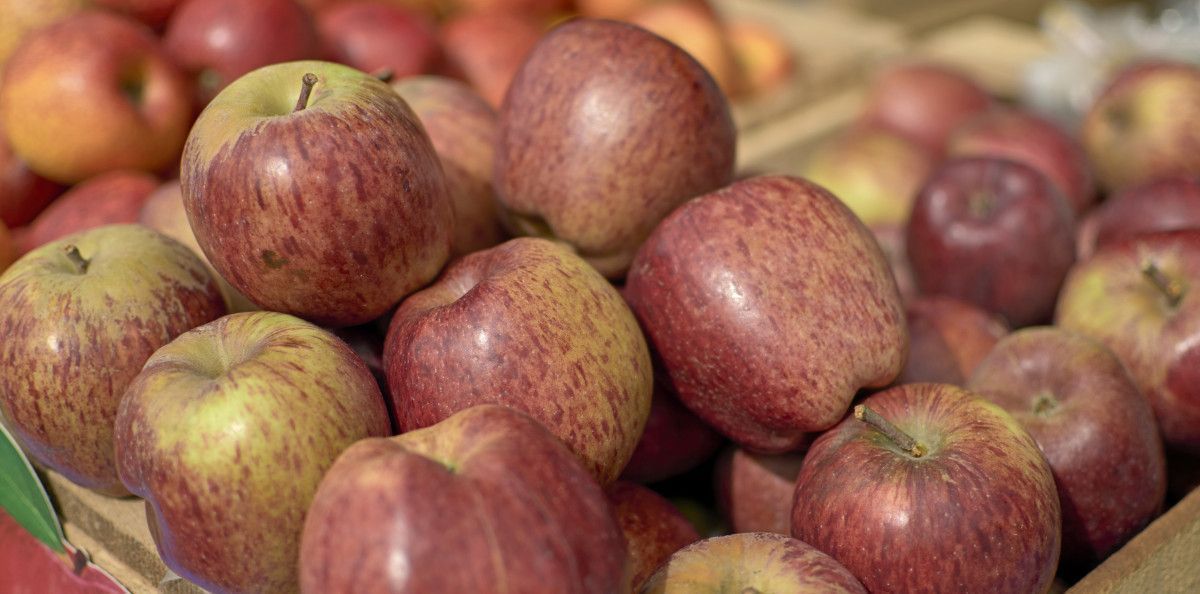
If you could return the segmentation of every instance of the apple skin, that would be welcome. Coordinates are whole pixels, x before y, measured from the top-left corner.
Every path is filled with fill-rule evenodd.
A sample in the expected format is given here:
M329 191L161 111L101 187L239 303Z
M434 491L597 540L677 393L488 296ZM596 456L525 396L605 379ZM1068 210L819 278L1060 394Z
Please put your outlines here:
M867 424L851 415L816 439L808 451L795 487L792 520L792 535L837 559L872 592L906 592L910 591L1016 593L1044 592L1053 580L1060 556L1061 509L1051 469L1034 440L1010 414L980 396L948 384L904 384L867 396L861 403L928 448L924 456L916 457Z
M834 559L802 541L783 535L768 533L740 533L708 538L678 551L653 575L642 590L640 594L711 593L739 593L804 594L818 592L830 594L867 594L862 584L844 567Z
M661 359L681 401L701 419L740 445L765 453L780 453L794 449L806 440L806 433L830 428L842 418L859 387L881 387L891 382L903 367L908 337L899 293L882 252L869 231L839 199L813 183L787 176L762 176L741 181L683 204L660 223L638 252L625 285L626 296Z
M517 235L551 236L566 242L608 278L623 278L636 250L662 218L686 200L724 186L733 179L736 133L725 97L701 66L676 46L640 28L620 22L578 18L558 26L541 39L518 72L499 112L497 144L493 179L507 227Z
M699 62L726 96L731 99L742 96L745 92L743 73L725 29L724 21L707 0L661 0L647 4L623 20L660 36L678 46Z
M359 0L338 3L317 13L316 23L325 59L345 64L369 73L387 70L396 79L432 72L438 65L441 58L441 51L434 22L424 15L398 5Z
M657 365L654 369L654 388L649 415L645 427L629 461L623 470L621 477L626 480L644 483L658 482L687 472L712 457L724 442L724 438L681 404L669 386L669 380Z
M391 83L392 88L404 98L422 123L442 164L450 197L454 205L455 219L450 258L454 258L497 245L508 237L500 221L491 179L496 131L496 112L481 96L465 83L437 75L423 75L398 79Z
M3 71L5 63L19 44L30 32L51 24L83 10L88 4L87 0L42 0L38 1L22 0L0 0L0 14L5 15L0 21L0 72Z
M724 452L718 461L714 474L717 504L731 531L737 533L766 532L787 535L791 534L791 513L795 483L804 459L806 444L796 451L777 455L760 455L738 447L731 447Z
M346 344L329 332L292 316L273 312L248 312L228 315L183 334L154 353L126 391L115 420L115 451L120 479L132 493L146 500L147 515L160 556L170 569L207 590L221 592L281 592L297 590L299 576L296 564L305 514L323 475L342 451L360 439L391 434L385 403L370 372Z
M365 439L346 449L322 479L306 519L300 551L301 592L306 593L424 593L428 592L609 594L623 591L629 576L622 533L600 487L567 449L539 423L520 411L496 405L481 405L464 410L433 426L385 439ZM405 571L396 571L397 559L406 560Z
M1181 229L1200 228L1200 176L1169 176L1129 186L1111 196L1104 202L1089 212L1077 231L1077 251L1079 261L1089 258L1098 247L1118 242L1143 233Z
M181 179L185 208L197 240L212 265L227 281L263 309L288 313L330 327L362 324L380 316L405 296L433 279L448 258L454 217L439 159L418 118L398 94L377 78L342 65L308 61L270 65L238 79L209 104L194 125L185 148ZM305 73L315 74L318 79L306 108L293 112Z
M1200 175L1200 99L1200 67L1189 64L1164 61L1138 61L1127 65L1116 73L1088 111L1082 126L1082 142L1098 178L1110 191L1153 179L1173 175Z
M107 171L126 168L157 172L177 161L192 119L191 90L187 78L167 56L150 28L126 17L89 9L32 33L11 56L4 70L4 83L0 90L0 117L13 149L34 172L58 183L72 184Z
M1073 267L1064 284L1057 303L1055 325L1086 335L1106 345L1121 359L1154 409L1165 445L1193 454L1200 454L1200 350L1200 293L1194 289L1200 285L1200 230L1175 230L1141 235L1101 248L1089 259ZM1153 263L1167 279L1182 286L1182 294L1176 306L1142 271L1144 263Z
M995 103L987 91L963 71L942 63L922 61L905 61L887 65L875 73L859 121L891 128L923 145L939 158L944 154L949 140L955 129L974 116L992 108Z
M74 186L44 210L29 226L22 239L22 250L27 251L70 234L106 225L138 222L140 210L151 194L159 185L158 179L150 174L133 170L118 170L99 175Z
M0 123L0 222L11 228L25 225L31 221L56 197L64 190L63 186L47 180L31 171L26 163L14 154L8 142L2 123Z
M217 285L201 261L182 244L139 225L113 225L90 230L51 242L25 255L0 277L0 360L4 360L6 372L0 375L0 414L30 457L80 485L110 495L127 493L118 476L113 451L113 422L124 391L154 351L179 335L226 313ZM66 254L67 245L74 245L89 263L81 275Z
M1089 209L1096 198L1096 190L1089 163L1081 145L1058 125L1029 111L1013 108L995 108L967 120L951 137L948 152L950 156L994 156L1020 161L1038 170L1049 178L1066 198L1078 216Z
M18 251L16 244L10 232L3 222L0 222L0 274L19 258L20 254Z
M439 32L446 63L443 73L467 80L493 108L499 108L516 73L545 31L545 24L538 18L528 14L492 11L471 11L454 15L442 24Z
M160 29L164 26L171 15L182 2L182 0L91 0L93 5L98 6L128 15L156 29Z
M726 22L725 33L735 57L742 70L743 88L743 96L747 98L763 97L796 79L797 68L796 51L786 38L777 30L767 23L733 17Z
M89 561L76 571L77 556L85 558L85 553L64 542L66 553L56 552L36 538L4 509L0 507L0 574L5 576L4 591L10 594L32 594L40 592L52 592L60 594L129 594L114 579Z
M918 291L910 262L908 260L906 248L907 220L902 223L894 225L878 225L871 227L872 234L883 252L896 283L902 302L907 304L918 297Z
M1166 469L1162 443L1152 408L1116 355L1103 345L1076 333L1051 327L1022 329L1000 340L972 375L967 387L1008 411L1033 437L1050 464L1058 490L1063 516L1062 564L1089 569L1107 557L1146 526L1162 510L1166 489Z
M910 339L909 354L904 369L896 380L896 384L926 382L945 383L964 386L978 365L1001 339L1009 334L1009 328L1001 318L969 303L948 296L931 295L919 297L905 305Z
M692 525L671 502L649 488L633 482L619 481L606 488L606 495L624 535L631 567L629 592L638 592L645 581L676 551L699 540L700 536Z
M1002 316L1012 328L1047 322L1052 315L1056 296L1075 255L1075 215L1062 195L1045 176L1026 164L995 157L957 157L946 160L928 180L915 201L907 228L906 249L919 291L923 294L941 294L961 299Z
M385 343L384 362L400 431L430 426L458 411L485 402L519 408L543 423L576 454L602 485L615 481L632 455L649 414L653 383L649 350L635 319L617 290L564 245L537 238L518 238L453 262L433 284L403 300L392 318Z
M184 0L171 17L163 37L164 47L178 64L195 78L196 99L199 105L204 106L223 89L238 78L261 67L278 63L316 58L320 50L315 21L311 14L295 0L256 0L252 2L237 0Z

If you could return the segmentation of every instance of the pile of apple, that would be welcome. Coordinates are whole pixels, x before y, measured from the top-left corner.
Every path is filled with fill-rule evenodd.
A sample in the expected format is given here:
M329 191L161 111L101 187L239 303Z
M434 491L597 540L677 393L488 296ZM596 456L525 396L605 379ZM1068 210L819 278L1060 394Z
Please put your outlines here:
M815 153L804 176L734 175L736 134L727 95L712 74L680 47L629 22L581 17L558 22L522 57L495 110L479 90L441 75L381 76L377 66L275 57L232 76L209 61L191 77L152 29L118 13L89 9L28 33L3 66L0 91L3 161L25 168L0 197L6 217L40 212L56 188L73 185L20 232L23 253L0 277L0 418L35 462L101 494L142 497L160 555L172 570L212 592L1045 592L1058 574L1068 580L1101 562L1165 509L1169 478L1181 484L1200 449L1200 124L1200 69L1161 61L1131 64L1098 99L1078 137L1031 113L1003 104L961 73L932 64L897 64L876 79L860 122ZM653 487L708 464L725 528L703 533ZM171 36L189 9L233 16L274 2L127 2ZM280 49L286 20L278 13L246 45ZM234 30L218 27L201 36L209 43Z

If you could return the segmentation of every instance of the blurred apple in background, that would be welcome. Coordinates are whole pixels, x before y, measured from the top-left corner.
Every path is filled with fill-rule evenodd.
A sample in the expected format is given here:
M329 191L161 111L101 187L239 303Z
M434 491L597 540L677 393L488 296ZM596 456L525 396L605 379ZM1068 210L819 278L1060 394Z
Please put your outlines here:
M670 41L685 51L701 64L727 97L736 98L743 94L745 85L742 70L725 31L723 20L707 0L659 0L645 5L623 20L643 28Z
M162 49L158 39L148 27L129 18L101 11L85 11L31 34L9 59L0 91L0 116L13 150L35 172L59 183L74 183L115 169L163 170L176 164L192 119L191 89L185 76Z
M478 12L489 11L527 14L542 18L546 18L566 13L572 9L573 0L454 0L457 10L464 12Z
M386 72L396 79L434 71L442 57L434 22L425 15L400 6L374 0L357 0L335 4L317 13L316 22L324 59L342 63L372 74Z
M777 89L796 77L799 66L795 50L789 41L768 24L733 17L726 21L725 32L739 68L742 72L743 95L749 97L763 96Z
M478 11L457 14L440 25L440 39L446 62L446 73L465 80L494 108L499 108L516 73L546 30L544 21L530 15L497 11Z
M639 592L643 583L676 551L701 539L696 530L671 502L652 490L636 483L625 481L618 481L607 488L606 495L624 535L629 558L630 576L629 592Z
M978 364L1010 330L1002 319L970 303L946 296L930 295L919 297L905 305L910 338L908 359L902 372L895 383L899 384L922 382L946 383L963 386Z
M907 255L906 245L907 237L907 220L902 223L891 225L877 225L871 228L871 232L883 252L896 283L902 302L906 304L917 297L918 291L910 262Z
M0 13L4 18L0 19L0 72L3 72L7 60L25 36L37 29L53 23L85 9L89 0L0 0Z
M483 405L464 410L432 426L386 439L363 439L341 454L321 481L305 521L299 558L301 593L316 594L380 591L419 594L438 592L529 594L548 592L606 594L624 591L629 580L626 550L619 527L600 487L559 440L528 415L503 406Z
M642 594L666 594L700 592L794 594L817 592L828 594L867 594L862 584L843 566L834 559L805 543L785 535L762 533L742 533L709 538L693 544L675 553L650 579L643 590Z
M125 14L143 22L155 29L161 29L166 23L171 14L183 0L90 0L94 5Z
M27 231L22 237L22 252L27 251L69 234L110 224L137 223L142 206L160 183L155 176L138 171L118 170L96 176L74 186L44 210L29 226Z
M32 172L24 161L14 154L5 134L2 123L0 123L0 221L10 227L15 227L27 224L51 202L65 188Z
M714 474L717 504L731 531L737 533L768 532L786 535L791 535L791 515L795 485L808 443L797 450L786 454L768 455L756 454L736 446L727 449L718 460Z
M415 76L396 80L390 84L412 108L429 136L442 165L450 198L454 206L455 218L450 258L458 257L496 245L507 237L498 217L498 209L491 179L494 158L496 131L496 113L488 103L465 83L439 76Z
M968 388L1003 407L1030 433L1049 462L1057 486L1063 513L1062 564L1073 571L1089 571L1150 523L1161 511L1167 484L1163 447L1151 406L1117 356L1105 346L1079 334L1051 327L1021 329L1002 339L971 376Z
M636 250L663 217L682 202L730 183L734 174L736 133L727 101L705 70L678 47L636 26L615 21L574 19L553 29L539 42L516 76L499 113L494 182L507 227L516 234L561 239L608 278L623 278Z
M949 156L986 156L1006 158L1024 163L1046 175L1068 201L1077 215L1089 209L1096 198L1096 190L1087 158L1078 142L1056 124L1031 112L1013 108L997 108L976 116L966 121L950 138Z
M121 481L134 494L145 499L146 512L160 556L170 569L207 590L227 592L296 592L299 583L297 560L305 515L322 476L342 451L359 440L391 434L385 403L376 384L363 362L336 336L296 317L272 312L230 314L179 336L153 354L124 394L115 421L115 452Z
M881 69L874 77L860 117L862 121L891 128L923 145L937 157L941 157L954 130L961 124L972 117L993 107L994 102L989 93L967 74L951 66L939 63L918 61L894 63Z
M17 260L20 254L18 251L17 246L11 234L3 222L0 222L0 274L10 265Z
M1116 73L1088 111L1082 129L1082 141L1098 178L1110 192L1130 185L1172 175L1200 176L1200 86L1200 67L1185 63L1151 61L1131 63Z
M183 245L140 225L113 225L82 232L45 245L25 255L0 277L0 360L5 362L5 373L0 374L0 416L32 459L58 472L79 485L108 494L127 493L118 476L113 451L113 423L124 391L153 352L179 335L226 313L218 287L200 260Z
M1077 252L1080 260L1089 258L1098 248L1149 232L1181 229L1200 228L1200 175L1186 177L1176 176L1157 179L1129 186L1113 195L1089 213L1077 232L1078 238Z
M686 202L660 223L638 252L625 286L625 295L659 355L681 402L701 418L736 443L768 454L793 450L807 440L807 433L832 427L844 416L858 388L890 384L903 367L908 340L900 297L884 256L868 229L832 194L804 179L761 175Z
M615 19L619 20L627 18L638 10L663 0L575 0L575 4L581 15L586 17L597 18Z
M1049 179L1031 167L1015 161L991 157L955 157L944 162L928 180L916 199L907 229L906 250L921 294L941 294L961 299L1001 316L1013 328L1050 321L1059 288L1075 257L1075 217L1070 205Z
M194 78L197 104L202 107L233 81L252 70L272 64L318 57L319 44L315 21L310 12L294 0L184 0L171 17L163 37L165 48L179 65Z

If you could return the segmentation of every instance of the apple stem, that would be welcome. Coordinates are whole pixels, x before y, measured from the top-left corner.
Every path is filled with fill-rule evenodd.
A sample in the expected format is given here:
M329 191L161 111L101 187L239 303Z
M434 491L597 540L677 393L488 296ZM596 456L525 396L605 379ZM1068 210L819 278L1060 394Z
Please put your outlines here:
M927 452L926 447L901 430L893 424L865 405L856 405L853 410L855 418L868 424L885 435L903 450L915 457L923 457Z
M374 73L373 76L381 81L385 83L391 83L395 76L394 71L388 68L382 68Z
M1142 273L1166 298L1170 307L1177 307L1183 296L1183 290L1182 286L1178 280L1169 277L1151 261L1146 261L1142 266Z
M312 90L318 79L316 75L312 73L306 73L303 77L301 91L294 109L293 113L300 111L306 108Z
M86 568L88 563L87 553L80 548L76 548L72 556L73 572L75 576L80 576Z
M83 258L76 246L72 244L65 247L65 253L68 259L76 268L76 272L79 274L83 274L87 272L89 264L87 259Z

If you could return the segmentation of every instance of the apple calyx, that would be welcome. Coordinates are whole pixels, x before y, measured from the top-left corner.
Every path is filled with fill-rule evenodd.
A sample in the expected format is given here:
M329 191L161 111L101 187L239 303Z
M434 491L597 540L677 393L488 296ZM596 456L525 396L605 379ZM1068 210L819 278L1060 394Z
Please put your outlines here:
M1142 264L1141 270L1143 274L1163 295L1167 300L1169 306L1173 308L1179 305L1184 293L1183 287L1177 278L1170 277L1163 272L1157 266L1153 261L1147 260Z
M81 255L76 245L70 244L64 248L65 255L74 268L74 271L78 274L84 274L87 272L90 262Z
M1058 407L1058 402L1050 392L1043 390L1036 395L1033 406L1034 413L1039 416L1045 416L1054 410Z
M301 90L296 104L293 113L298 112L306 108L311 93L313 88L318 81L318 77L312 73L306 73L303 77Z
M854 417L866 423L887 437L902 450L917 458L924 456L927 452L927 447L905 433L889 421L868 407L860 404L854 407Z
M995 206L995 202L991 193L985 190L978 190L972 193L968 201L969 211L974 218L981 219L985 218L991 213Z

